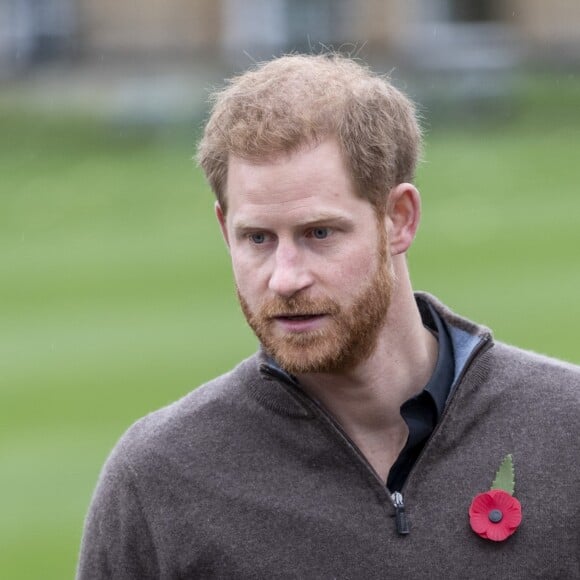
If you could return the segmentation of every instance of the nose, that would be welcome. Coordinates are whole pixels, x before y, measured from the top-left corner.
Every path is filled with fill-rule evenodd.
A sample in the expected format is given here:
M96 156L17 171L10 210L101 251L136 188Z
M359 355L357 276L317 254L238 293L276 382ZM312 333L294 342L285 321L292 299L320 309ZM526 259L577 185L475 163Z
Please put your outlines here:
M288 298L301 291L309 287L313 283L313 278L305 262L305 257L294 244L286 244L280 242L274 257L274 264L272 273L269 282L269 289L278 295Z

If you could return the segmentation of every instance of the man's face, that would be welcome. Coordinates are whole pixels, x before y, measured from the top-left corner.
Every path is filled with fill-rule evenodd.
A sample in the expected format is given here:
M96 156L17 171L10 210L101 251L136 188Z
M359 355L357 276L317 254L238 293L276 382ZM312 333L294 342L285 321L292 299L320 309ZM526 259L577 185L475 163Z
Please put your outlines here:
M340 372L354 367L373 352L379 331L384 325L391 294L391 276L385 227L370 204L356 195L336 142L330 139L315 147L305 148L290 156L285 156L259 164L235 157L229 160L227 189L228 213L224 218L218 207L218 218L230 249L238 295L246 319L266 349L283 368L293 374L317 372Z

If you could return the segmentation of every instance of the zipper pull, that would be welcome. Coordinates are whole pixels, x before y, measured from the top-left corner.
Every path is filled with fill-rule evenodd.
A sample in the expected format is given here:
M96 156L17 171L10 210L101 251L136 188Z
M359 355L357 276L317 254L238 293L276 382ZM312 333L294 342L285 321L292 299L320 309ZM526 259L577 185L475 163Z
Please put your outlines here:
M400 492L394 492L391 496L395 510L395 518L397 533L400 535L408 535L410 531L405 511L404 499Z

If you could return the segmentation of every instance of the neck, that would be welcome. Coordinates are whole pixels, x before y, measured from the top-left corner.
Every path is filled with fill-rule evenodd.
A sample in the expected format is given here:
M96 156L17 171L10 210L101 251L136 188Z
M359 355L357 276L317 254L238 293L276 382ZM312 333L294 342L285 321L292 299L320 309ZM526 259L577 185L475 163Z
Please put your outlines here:
M386 322L379 334L376 347L370 357L345 373L314 373L298 377L304 388L323 404L356 443L380 476L385 480L392 464L405 444L408 431L400 413L400 407L407 400L420 392L427 383L436 365L438 350L437 340L424 327L413 295L405 264L405 271L399 274Z

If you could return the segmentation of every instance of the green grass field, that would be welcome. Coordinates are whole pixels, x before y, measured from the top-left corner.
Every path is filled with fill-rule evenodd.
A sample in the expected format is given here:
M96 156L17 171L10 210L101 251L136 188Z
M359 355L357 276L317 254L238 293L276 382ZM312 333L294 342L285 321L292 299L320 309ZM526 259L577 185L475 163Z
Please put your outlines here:
M255 340L245 326L234 297L228 258L213 217L213 199L191 159L194 152L194 131L185 139L183 127L174 135L100 123L93 119L34 114L6 103L0 104L0 484L0 578L61 579L73 577L84 515L102 463L121 433L137 418L181 396L204 381L225 371L256 348ZM417 179L424 199L423 226L409 258L416 288L432 291L457 310L494 328L497 338L579 363L580 211L578 148L580 144L580 82L564 78L556 87L542 81L530 86L517 116L488 125L433 129L427 133L426 160Z

